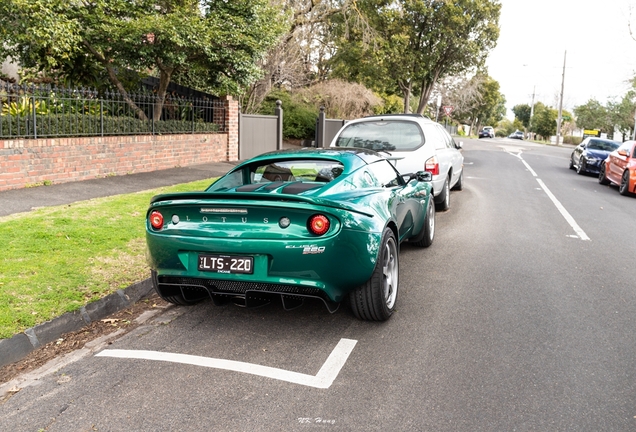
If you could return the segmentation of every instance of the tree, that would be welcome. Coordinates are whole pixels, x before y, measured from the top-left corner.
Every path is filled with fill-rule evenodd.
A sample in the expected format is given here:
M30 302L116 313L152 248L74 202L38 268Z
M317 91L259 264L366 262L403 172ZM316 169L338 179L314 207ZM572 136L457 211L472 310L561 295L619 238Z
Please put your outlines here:
M482 97L482 86L485 75L476 75L472 77L463 76L459 77L448 77L439 81L436 87L436 94L442 97L442 104L449 105L454 107L453 118L465 124L473 124L473 119L471 111L480 101Z
M515 118L519 119L525 128L529 128L530 126L531 109L530 105L526 104L518 104L513 107L512 110L515 115Z
M496 129L496 136L501 137L505 137L509 135L514 132L515 132L516 128L514 126L512 121L508 118L504 118L501 120L495 125Z
M574 113L576 116L576 122L579 127L585 129L599 129L603 132L607 133L611 130L613 133L613 125L609 125L607 108L602 105L601 103L594 99L590 99L586 104L578 106L574 108Z
M355 0L327 1L303 0L272 0L272 4L284 11L289 18L290 25L278 44L269 50L266 56L259 60L258 64L264 72L260 78L248 86L241 98L241 105L244 113L257 112L268 93L277 88L291 90L313 85L328 78L329 72L326 60L333 56L335 47L330 42L329 21L332 16L350 7Z
M546 140L551 136L556 134L557 125L556 122L558 115L558 111L551 107L547 107L539 101L535 105L534 115L532 119L532 125L535 132Z
M609 122L624 136L631 136L634 129L634 115L635 107L634 100L636 97L636 91L633 89L627 92L619 102L608 102L607 109Z
M121 78L128 70L149 71L160 78L153 118L159 119L168 85L175 75L195 71L207 89L214 89L228 93L236 93L259 76L257 61L278 39L285 29L286 21L280 9L272 7L267 0L237 0L227 1L199 0L81 0L70 2L63 0L4 0L0 5L0 26L4 42L0 49L0 56L10 56L25 66L34 67L45 73L65 73L64 68L73 67L78 59L97 65L107 74L109 81L142 119L146 118L144 111L131 100Z
M499 83L487 75L483 80L480 86L480 99L472 111L472 117L478 122L477 127L481 125L493 125L499 122L505 115L506 111L505 102L505 98L499 91L500 87Z
M499 33L498 23L501 5L493 0L460 0L452 1L426 0L358 0L358 10L365 18L364 23L373 29L366 41L361 33L343 25L340 26L340 39L338 43L338 53L333 61L340 63L340 73L348 80L363 75L376 82L378 77L388 78L395 88L403 93L406 109L409 105L409 99L412 92L419 91L418 113L423 113L436 83L443 78L462 74L483 64L489 50L495 46ZM345 15L340 24L348 22Z

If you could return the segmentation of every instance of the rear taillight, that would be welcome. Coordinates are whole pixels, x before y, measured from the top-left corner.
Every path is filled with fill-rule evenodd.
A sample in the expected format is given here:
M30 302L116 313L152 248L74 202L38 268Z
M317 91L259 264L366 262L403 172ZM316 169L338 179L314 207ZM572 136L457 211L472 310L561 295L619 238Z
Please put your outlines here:
M158 230L162 229L164 223L164 219L162 214L158 211L154 210L156 211L151 212L149 219L151 225L154 229Z
M318 236L323 235L329 230L330 224L329 220L326 216L319 214L310 217L308 221L308 228L311 233Z
M439 175L440 171L439 166L439 164L436 158L436 156L434 156L430 158L425 162L425 172L429 172L433 175Z

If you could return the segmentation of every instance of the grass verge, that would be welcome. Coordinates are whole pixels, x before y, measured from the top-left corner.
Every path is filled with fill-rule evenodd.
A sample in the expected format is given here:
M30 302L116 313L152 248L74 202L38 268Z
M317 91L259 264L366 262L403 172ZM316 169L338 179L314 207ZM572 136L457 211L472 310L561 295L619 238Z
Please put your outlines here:
M40 208L27 213L21 213L0 218L0 237L3 246L0 261L0 339L8 338L38 324L52 319L66 312L77 310L86 304L147 278L149 273L145 258L145 214L151 197L159 193L204 190L213 180L207 179L189 183L146 191L78 202L68 205Z

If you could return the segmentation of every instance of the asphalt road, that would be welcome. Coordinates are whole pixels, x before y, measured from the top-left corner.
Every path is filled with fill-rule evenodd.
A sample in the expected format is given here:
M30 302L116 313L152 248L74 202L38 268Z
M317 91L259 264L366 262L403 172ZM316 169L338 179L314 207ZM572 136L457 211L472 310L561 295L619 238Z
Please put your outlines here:
M174 307L99 352L72 363L20 390L0 406L0 430L28 431L98 430L102 431L199 430L228 431L623 431L636 429L636 293L633 277L636 237L634 226L636 198L620 196L615 187L600 186L594 177L580 176L567 168L571 150L503 139L465 140L465 190L451 193L451 211L437 214L436 241L426 250L403 244L400 256L400 289L397 312L386 324L357 321L345 306L332 315L317 303L286 313L277 304L254 310L203 304L188 308Z

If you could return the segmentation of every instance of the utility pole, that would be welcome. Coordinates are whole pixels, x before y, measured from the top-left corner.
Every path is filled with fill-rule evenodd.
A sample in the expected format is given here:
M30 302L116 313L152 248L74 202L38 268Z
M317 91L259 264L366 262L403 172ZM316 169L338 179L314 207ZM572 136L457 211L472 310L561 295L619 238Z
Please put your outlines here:
M532 119L534 111L534 102L536 90L536 85L534 85L533 88L532 100L531 105L531 109L529 123L529 133L532 134Z
M435 122L437 122L442 100L442 96L440 93L437 98L437 106Z
M560 138L560 134L562 119L562 110L564 91L564 79L565 75L566 59L567 51L565 51L562 77L561 90L559 106L557 123L556 144L558 147L560 144L559 140Z

